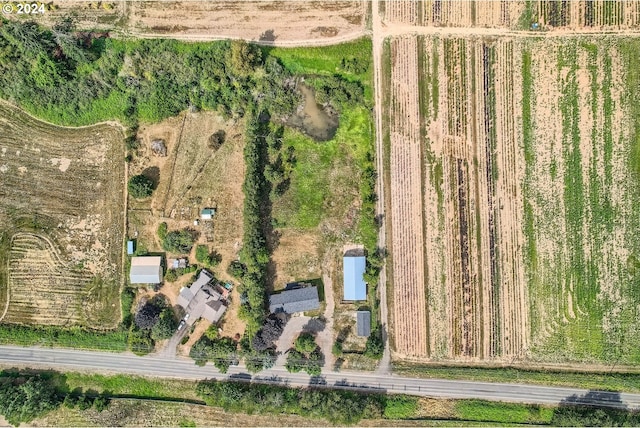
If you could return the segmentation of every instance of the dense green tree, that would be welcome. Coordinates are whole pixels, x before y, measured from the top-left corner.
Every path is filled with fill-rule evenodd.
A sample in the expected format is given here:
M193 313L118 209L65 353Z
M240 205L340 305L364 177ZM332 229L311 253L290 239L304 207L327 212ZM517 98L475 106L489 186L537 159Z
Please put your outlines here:
M296 340L294 345L296 350L304 354L308 354L314 351L317 347L314 336L309 333L301 333Z
M0 412L11 424L16 425L22 422L28 422L58 407L62 402L62 397L57 391L52 381L45 378L39 375L28 375L25 377L6 376L0 377Z
M167 251L174 253L180 253L182 254L190 252L197 238L197 233L191 229L184 229L177 231L172 231L167 233L163 241L163 248Z
M133 197L137 199L143 199L150 196L153 192L154 188L154 184L152 180L147 177L143 175L136 175L131 177L128 183L129 194Z
M158 322L152 327L151 332L151 338L156 341L160 340L169 339L173 335L177 328L178 324L172 309L170 308L164 308L160 314Z
M375 359L381 359L384 349L384 344L382 340L382 334L380 326L377 326L370 334L368 338L365 346L365 350L364 354L368 357Z

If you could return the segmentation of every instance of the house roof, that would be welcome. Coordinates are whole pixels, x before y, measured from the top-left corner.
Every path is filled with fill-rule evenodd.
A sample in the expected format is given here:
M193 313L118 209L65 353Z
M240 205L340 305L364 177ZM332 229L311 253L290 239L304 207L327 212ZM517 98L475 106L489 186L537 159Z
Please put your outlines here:
M346 255L343 259L344 287L344 300L354 301L367 299L366 292L366 284L363 277L366 265L366 258L363 256L352 257Z
M368 311L357 311L357 336L364 337L368 337L371 332L371 313Z
M278 294L271 295L269 299L270 305L270 313L283 312L291 314L293 313L319 309L319 300L317 286L312 286L310 287L306 287L284 291Z
M218 322L226 310L226 306L221 301L222 295L209 285L214 276L211 273L203 269L194 283L189 287L183 287L180 291L177 301L178 304L184 308L186 313L190 315L187 322L191 326L198 318L202 317L212 322Z
M157 284L162 282L162 275L161 256L143 256L141 257L132 257L131 261L130 278L130 283L135 284Z

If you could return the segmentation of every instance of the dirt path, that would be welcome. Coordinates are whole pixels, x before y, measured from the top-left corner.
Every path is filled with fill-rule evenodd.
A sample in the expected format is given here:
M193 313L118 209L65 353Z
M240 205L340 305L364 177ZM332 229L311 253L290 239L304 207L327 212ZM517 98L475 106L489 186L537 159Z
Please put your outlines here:
M384 156L383 128L382 124L383 116L382 108L383 104L382 65L382 53L384 38L381 17L379 11L379 0L374 0L372 5L373 39L374 90L375 108L376 168L378 172L376 187L377 196L376 209L376 214L380 220L379 226L378 243L379 248L386 248L386 219L385 215ZM382 337L384 345L384 351L376 372L380 374L391 373L391 356L389 342L389 320L387 300L387 288L386 265L384 261L380 271L378 288L380 295L380 321L382 329Z
M333 284L330 274L334 269L334 264L327 260L332 258L330 256L326 256L323 264L323 280L325 300L325 305L324 317L326 321L324 330L320 331L317 336L316 340L321 349L324 356L324 370L329 371L333 370L335 359L332 352L333 342L333 323L335 304L333 292ZM332 252L328 252L330 255Z

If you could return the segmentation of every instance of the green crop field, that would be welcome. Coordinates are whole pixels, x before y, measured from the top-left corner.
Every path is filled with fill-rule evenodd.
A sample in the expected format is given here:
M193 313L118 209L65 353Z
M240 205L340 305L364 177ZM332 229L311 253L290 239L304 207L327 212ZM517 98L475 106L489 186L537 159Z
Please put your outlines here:
M418 340L408 336L397 342L400 354L446 360L467 357L528 362L633 364L640 361L640 332L636 327L640 302L640 243L635 236L640 227L640 106L640 77L637 54L640 39L584 36L580 37L524 37L507 40L483 40L459 38L419 38L414 46L395 38L391 43L391 89L402 95L408 64L417 63L419 97L411 103L398 95L392 102L390 128L405 141L417 135L403 120L418 108L420 121L419 135L427 141L422 147L422 224L424 240L425 278L426 304L427 344L417 346ZM393 223L393 236L403 236L403 222ZM403 256L394 260L394 273L403 269ZM392 158L391 177L404 171L395 166ZM410 193L394 194L397 199L418 197ZM408 308L398 306L396 312L399 320ZM407 113L394 118L393 109L405 109ZM414 300L412 312L421 312L419 300ZM402 283L402 278L395 278L395 287ZM399 323L397 332L407 330Z

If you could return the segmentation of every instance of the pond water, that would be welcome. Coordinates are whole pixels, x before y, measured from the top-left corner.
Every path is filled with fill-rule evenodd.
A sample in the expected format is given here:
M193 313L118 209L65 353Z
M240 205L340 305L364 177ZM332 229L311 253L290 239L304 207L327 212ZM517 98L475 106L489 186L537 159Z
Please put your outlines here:
M290 117L287 124L291 126L299 129L307 135L317 141L326 141L333 138L339 125L339 120L337 115L327 113L323 107L316 102L314 91L310 88L304 85L297 86L304 98L303 109L298 109L297 113Z

